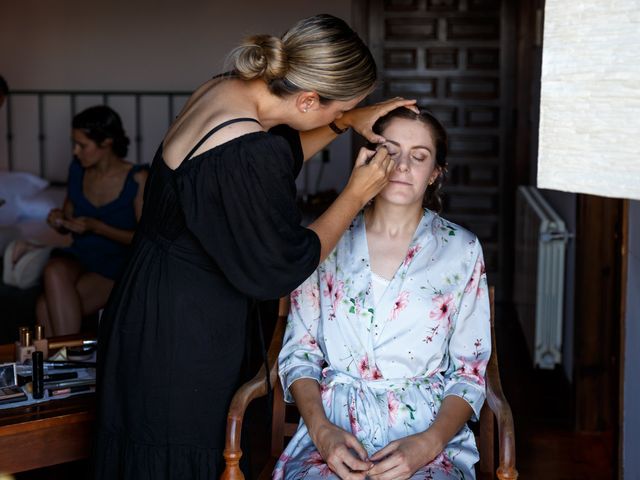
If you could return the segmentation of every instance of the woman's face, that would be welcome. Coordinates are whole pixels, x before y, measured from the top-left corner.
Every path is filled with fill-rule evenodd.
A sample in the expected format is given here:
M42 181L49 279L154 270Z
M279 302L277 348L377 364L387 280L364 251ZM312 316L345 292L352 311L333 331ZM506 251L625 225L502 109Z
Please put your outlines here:
M99 146L92 140L80 129L72 129L73 149L73 153L79 160L83 168L88 168L95 165L109 153L110 149L109 145Z
M391 174L389 183L377 196L393 204L404 205L422 204L425 192L429 183L434 181L439 173L439 169L436 164L436 152L435 141L429 128L420 121L401 118L393 119L381 133L387 140L383 144L387 149L391 157L395 162L395 168Z

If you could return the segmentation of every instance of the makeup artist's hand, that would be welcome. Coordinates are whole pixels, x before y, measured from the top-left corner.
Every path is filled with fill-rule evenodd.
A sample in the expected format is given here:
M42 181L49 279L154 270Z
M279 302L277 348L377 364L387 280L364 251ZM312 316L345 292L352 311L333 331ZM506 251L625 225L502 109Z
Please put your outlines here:
M354 435L346 431L327 421L314 431L309 433L318 451L330 469L342 479L347 480L364 480L372 463L367 460L367 452Z
M363 147L360 150L355 162L355 165L348 183L345 189L359 198L363 206L383 189L387 185L389 176L395 166L395 162L389 156L386 148L380 147L377 151L369 150Z
M400 97L396 97L373 105L353 109L344 113L340 118L335 120L335 124L340 128L345 128L350 127L369 141L373 143L380 143L385 141L384 137L374 133L371 129L377 120L391 111L402 106L410 108L418 113L416 105L416 100L408 100Z
M369 458L376 464L368 471L368 477L372 480L403 480L411 478L415 472L432 461L443 449L440 441L426 431L421 434L413 435L391 442Z

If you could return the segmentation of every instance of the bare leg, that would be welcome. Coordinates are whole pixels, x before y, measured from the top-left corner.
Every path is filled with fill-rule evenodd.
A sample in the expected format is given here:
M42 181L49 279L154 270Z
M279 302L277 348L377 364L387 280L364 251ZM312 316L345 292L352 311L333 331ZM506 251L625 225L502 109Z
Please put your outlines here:
M81 303L83 316L95 313L106 305L109 296L114 284L114 281L93 272L88 272L81 275L78 279L76 285L76 289L79 295Z
M81 300L75 287L76 283L84 268L77 261L65 258L53 258L47 264L44 271L44 292L51 328L46 336L53 336L73 334L80 331L82 316Z
M48 337L52 336L52 332L53 328L49 315L46 300L45 294L43 293L38 297L36 305L36 316L38 324L43 325L44 329L45 336Z

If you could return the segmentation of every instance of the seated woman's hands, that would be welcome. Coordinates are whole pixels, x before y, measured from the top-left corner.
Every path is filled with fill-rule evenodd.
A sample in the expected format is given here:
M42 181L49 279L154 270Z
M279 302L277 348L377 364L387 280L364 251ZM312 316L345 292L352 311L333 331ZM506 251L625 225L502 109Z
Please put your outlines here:
M63 227L62 222L64 219L64 210L57 208L53 208L49 213L46 220L48 225L52 228L60 233L67 233Z
M74 233L81 235L90 232L94 232L98 224L101 223L100 221L90 217L73 217L75 218L65 219L63 218L60 223L64 228Z
M395 109L403 106L409 108L418 112L416 105L416 100L408 100L400 97L396 97L373 105L358 108L345 112L341 118L335 120L335 124L340 128L345 128L350 127L369 141L373 143L381 143L385 141L384 137L374 133L372 130L374 123L381 117Z
M310 433L313 441L320 454L331 470L337 474L341 479L348 480L364 480L367 475L367 470L372 466L371 462L365 461L367 458L367 452L354 435L346 431L327 421Z
M96 219L89 217L65 217L64 210L56 208L51 210L46 220L49 226L60 233L65 234L71 232L81 235L90 232L95 232L96 230L102 222Z
M409 436L392 442L377 452L369 459L376 464L368 471L368 477L372 480L400 480L409 479L418 470L429 463L440 454L444 446L436 437L428 431L423 433Z

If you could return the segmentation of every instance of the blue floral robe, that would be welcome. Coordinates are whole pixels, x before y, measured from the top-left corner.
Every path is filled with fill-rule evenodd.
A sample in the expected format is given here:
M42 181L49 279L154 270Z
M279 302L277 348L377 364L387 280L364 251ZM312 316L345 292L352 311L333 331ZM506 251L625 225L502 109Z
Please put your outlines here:
M445 396L455 395L465 399L473 409L473 417L477 420L485 397L484 375L491 348L489 300L481 247L475 235L426 209L405 258L381 297L374 302L368 249L363 213L357 217L331 254L305 282L291 294L291 308L279 362L279 371L287 401L293 401L288 387L299 378L313 378L320 383L324 408L330 421L355 435L370 455L397 439L425 431L433 421ZM475 478L474 465L478 459L474 436L466 424L448 444L440 455L414 475L415 479ZM273 475L275 479L335 478L314 447L302 420L297 431L279 460Z

